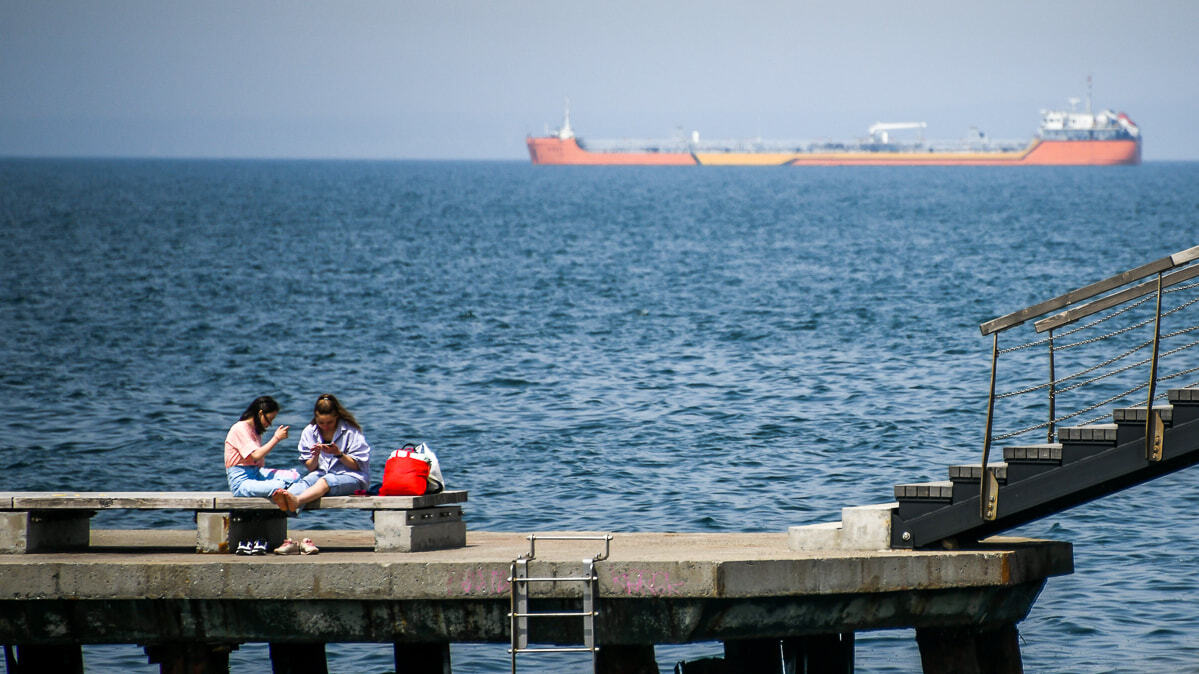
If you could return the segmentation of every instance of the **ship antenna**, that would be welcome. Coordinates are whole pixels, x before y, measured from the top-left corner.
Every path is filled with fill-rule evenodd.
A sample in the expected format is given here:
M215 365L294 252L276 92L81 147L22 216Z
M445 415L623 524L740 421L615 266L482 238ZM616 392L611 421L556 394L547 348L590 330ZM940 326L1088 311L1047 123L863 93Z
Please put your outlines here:
M1087 80L1087 114L1092 114L1092 76L1088 73Z

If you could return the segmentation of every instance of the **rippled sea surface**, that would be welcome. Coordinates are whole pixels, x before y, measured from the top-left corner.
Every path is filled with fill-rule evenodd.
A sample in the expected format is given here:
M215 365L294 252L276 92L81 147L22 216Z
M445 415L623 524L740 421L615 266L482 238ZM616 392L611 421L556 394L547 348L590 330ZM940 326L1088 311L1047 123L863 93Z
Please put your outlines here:
M284 406L280 421L301 427L317 394L334 391L357 416L376 452L421 439L437 451L450 487L470 489L467 519L472 530L781 531L792 525L837 520L843 506L890 501L893 484L944 478L945 465L977 461L984 427L990 346L978 323L1199 243L1199 163L1160 163L1128 168L832 168L779 169L548 167L486 162L0 161L0 226L7 255L0 271L0 391L11 430L0 454L5 490L224 489L221 442L250 399L270 393ZM1199 672L1199 472L1192 469L1017 529L1016 533L1074 542L1076 572L1050 581L1020 630L1026 672ZM919 654L911 631L859 633L856 652L860 672L918 672ZM331 672L391 670L390 645L329 645ZM85 648L88 671L156 671L136 645ZM507 672L507 655L499 644L454 646L454 672ZM96 526L183 528L191 523L177 513L100 514ZM719 643L658 648L663 673L679 660L720 653ZM233 672L256 672L267 666L266 645L244 645L231 659ZM365 516L330 513L307 526L367 528Z

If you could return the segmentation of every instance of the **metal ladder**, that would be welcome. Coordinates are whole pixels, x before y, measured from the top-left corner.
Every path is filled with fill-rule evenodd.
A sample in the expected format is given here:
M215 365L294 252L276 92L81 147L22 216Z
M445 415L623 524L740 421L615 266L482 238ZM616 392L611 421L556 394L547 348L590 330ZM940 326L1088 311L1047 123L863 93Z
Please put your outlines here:
M596 600L598 596L598 575L594 564L608 558L610 551L611 534L591 536L540 536L533 534L527 537L530 543L529 553L518 557L512 564L509 581L511 590L510 610L511 644L509 651L511 658L511 673L515 674L517 670L517 656L521 654L567 652L590 652L592 657L592 669L594 673L598 649L595 632ZM528 562L535 558L535 545L538 540L571 541L604 541L604 552L583 560L583 572L577 576L560 576L530 577L528 571ZM564 618L579 617L583 620L583 647L528 647L529 618ZM533 583L552 583L557 582L583 582L582 611L534 612L529 611L529 586Z

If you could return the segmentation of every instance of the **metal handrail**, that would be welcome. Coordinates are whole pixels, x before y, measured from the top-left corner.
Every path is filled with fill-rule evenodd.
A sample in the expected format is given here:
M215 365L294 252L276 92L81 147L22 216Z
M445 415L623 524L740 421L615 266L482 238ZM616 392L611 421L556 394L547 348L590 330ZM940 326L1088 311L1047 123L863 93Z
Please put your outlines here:
M980 330L983 336L1006 330L1021 324L1026 321L1090 298L1140 279L1146 278L1154 274L1187 264L1199 258L1199 245L1139 267L1071 291L1062 295L991 320L980 324Z
M990 382L981 465L980 492L980 518L993 521L998 515L997 496L998 482L988 471L988 464L994 419L995 393L999 348L999 333L1050 313L1065 310L1035 323L1034 328L1038 333L1049 331L1049 408L1048 441L1053 441L1056 400L1053 330L1099 312L1155 292L1157 296L1152 355L1150 359L1150 376L1146 420L1146 458L1159 461L1161 454L1162 421L1153 408L1161 334L1161 299L1165 288L1199 276L1199 265L1167 274L1170 270L1188 265L1199 258L1199 245L1190 248L1042 302L980 324L981 334L993 337ZM1157 279L1117 291L1121 287L1152 276ZM1069 307L1101 295L1103 296L1079 306Z
M1180 270L1164 276L1160 272L1158 280L1147 282L1107 296L1034 323L1034 328L1038 333L1072 323L1082 318L1119 305L1135 298L1157 292L1162 288L1177 284L1199 276L1199 265Z
M520 558L530 560L535 559L535 546L537 540L548 541L604 541L604 552L593 557L593 561L602 561L607 559L610 553L610 545L613 538L612 534L594 535L542 535L532 534L526 537L530 544L530 552L526 555L521 555Z

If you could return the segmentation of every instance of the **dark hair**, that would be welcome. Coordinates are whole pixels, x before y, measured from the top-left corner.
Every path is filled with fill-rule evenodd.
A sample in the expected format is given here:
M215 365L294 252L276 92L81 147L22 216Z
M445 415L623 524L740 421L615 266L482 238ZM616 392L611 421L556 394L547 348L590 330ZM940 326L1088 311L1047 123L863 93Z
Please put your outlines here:
M343 407L334 395L326 393L319 396L314 406L314 415L311 424L316 424L316 415L320 414L324 415L335 414L339 420L343 420L349 425L361 432L361 427L351 413Z
M258 413L261 412L265 415L273 412L277 413L280 408L277 402L271 396L262 396L255 399L246 409L242 414L239 420L243 420L252 419L256 433L261 435L265 428L261 423L259 419Z

